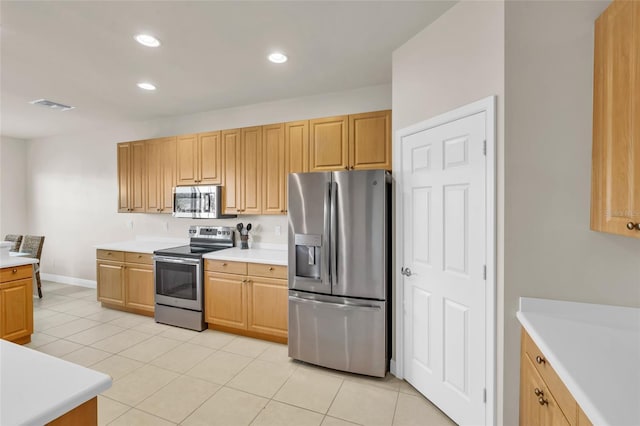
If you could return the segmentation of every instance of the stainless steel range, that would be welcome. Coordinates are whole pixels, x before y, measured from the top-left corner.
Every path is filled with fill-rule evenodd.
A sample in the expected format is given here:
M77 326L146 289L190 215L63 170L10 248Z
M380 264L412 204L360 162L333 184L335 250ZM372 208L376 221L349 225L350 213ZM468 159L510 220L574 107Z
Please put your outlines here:
M190 240L189 245L159 250L154 252L155 313L155 322L201 331L206 328L204 316L203 261L203 254L233 247L235 234L233 228L227 227L201 226L191 226L189 230Z

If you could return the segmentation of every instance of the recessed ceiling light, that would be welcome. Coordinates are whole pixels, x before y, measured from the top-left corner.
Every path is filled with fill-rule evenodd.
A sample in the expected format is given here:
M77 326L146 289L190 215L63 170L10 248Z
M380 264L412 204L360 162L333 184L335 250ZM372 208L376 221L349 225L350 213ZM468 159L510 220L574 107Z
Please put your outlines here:
M273 52L275 53L271 53L268 57L269 61L280 64L285 62L288 60L287 56L282 53L278 52Z
M152 91L156 90L156 86L150 83L146 82L142 82L137 84L138 87L145 90Z
M148 47L156 47L160 46L160 42L158 39L151 35L145 34L139 34L135 36L135 40L141 44Z

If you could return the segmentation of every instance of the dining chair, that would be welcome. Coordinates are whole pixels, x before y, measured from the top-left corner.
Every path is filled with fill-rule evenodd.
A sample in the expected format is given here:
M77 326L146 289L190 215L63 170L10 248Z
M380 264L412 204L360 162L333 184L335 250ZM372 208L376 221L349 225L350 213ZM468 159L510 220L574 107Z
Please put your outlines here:
M6 241L13 242L13 246L11 247L9 251L18 252L23 238L23 236L22 235L12 234L8 234L4 237L4 241Z
M31 257L40 260L45 237L43 236L36 236L26 235L22 244L20 248L20 252L25 253L29 253ZM36 277L38 294L39 298L42 298L41 282L40 273L40 261L34 268Z

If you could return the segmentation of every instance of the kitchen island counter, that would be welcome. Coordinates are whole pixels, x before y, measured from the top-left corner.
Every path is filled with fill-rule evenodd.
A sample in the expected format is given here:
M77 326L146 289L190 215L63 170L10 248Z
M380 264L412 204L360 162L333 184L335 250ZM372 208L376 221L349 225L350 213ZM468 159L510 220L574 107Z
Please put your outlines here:
M37 351L0 339L0 425L42 425L58 418L86 403L90 403L97 395L111 387L112 379L107 375ZM95 407L87 412L95 412Z
M640 309L634 308L530 298L520 298L520 306L517 317L527 333L539 348L580 407L594 425L640 425L640 370L637 365L640 358Z

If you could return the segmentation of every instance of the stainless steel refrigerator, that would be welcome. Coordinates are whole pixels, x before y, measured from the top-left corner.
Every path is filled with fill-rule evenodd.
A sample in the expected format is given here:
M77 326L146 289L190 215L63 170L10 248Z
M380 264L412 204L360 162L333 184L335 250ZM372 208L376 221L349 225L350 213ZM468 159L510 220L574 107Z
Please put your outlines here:
M288 176L288 212L289 356L302 361L344 371L381 377L388 371L390 348L389 327L390 209L390 175L384 170L296 173Z

